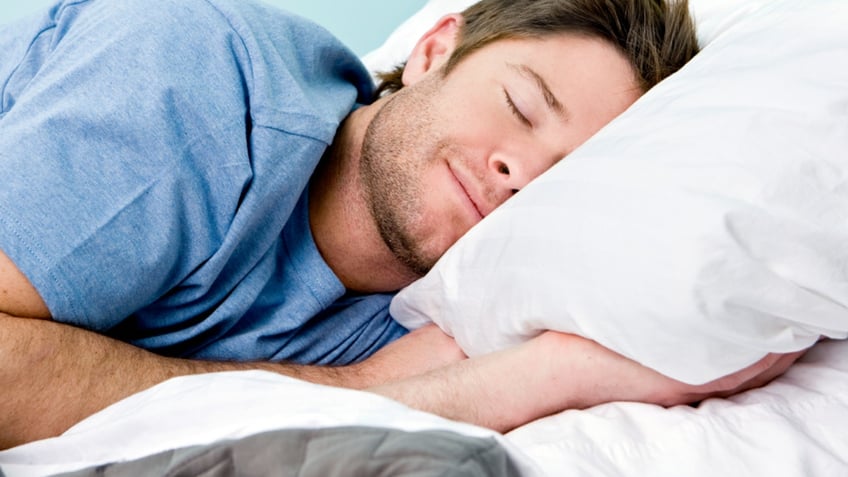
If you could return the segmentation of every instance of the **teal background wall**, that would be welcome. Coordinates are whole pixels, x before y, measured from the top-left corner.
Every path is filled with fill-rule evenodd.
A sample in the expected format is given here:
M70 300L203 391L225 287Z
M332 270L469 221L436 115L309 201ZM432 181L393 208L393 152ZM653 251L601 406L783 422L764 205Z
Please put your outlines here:
M267 3L296 12L321 24L334 33L357 53L363 55L380 45L394 28L425 4L427 0L263 0ZM10 22L17 18L40 10L53 3L53 0L0 0L0 24Z

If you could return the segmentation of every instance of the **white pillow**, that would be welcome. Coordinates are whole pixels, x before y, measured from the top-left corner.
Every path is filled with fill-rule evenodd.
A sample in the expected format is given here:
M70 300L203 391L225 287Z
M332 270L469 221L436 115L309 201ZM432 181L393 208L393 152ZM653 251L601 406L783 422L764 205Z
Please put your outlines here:
M427 276L402 291L391 304L392 315L407 327L416 327L433 320L473 356L513 345L548 329L580 334L671 377L690 383L703 383L745 367L769 352L788 352L812 345L821 334L839 339L848 336L848 27L848 2L837 0L704 1L692 4L706 47L688 66L653 89L614 122L476 226L451 249Z

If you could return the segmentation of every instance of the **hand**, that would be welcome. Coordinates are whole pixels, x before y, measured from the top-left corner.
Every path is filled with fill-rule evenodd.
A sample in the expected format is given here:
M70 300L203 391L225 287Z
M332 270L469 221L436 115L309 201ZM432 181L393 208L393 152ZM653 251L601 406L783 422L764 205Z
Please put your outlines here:
M369 358L354 366L365 380L358 387L368 387L380 385L385 383L423 374L466 359L466 357L453 338L446 334L437 326L431 324L411 332L407 335L384 347Z
M787 371L792 364L805 354L807 350L783 354L771 353L752 365L735 373L701 385L695 386L673 381L677 388L672 387L658 404L669 406L696 402L713 397L728 397L749 390L764 386Z
M553 332L548 332L536 338L548 347L548 360L553 366L554 379L562 381L562 386L574 386L575 377L582 389L582 396L577 395L577 400L567 404L563 409L569 407L584 408L610 401L630 401L650 403L667 406L696 402L712 397L725 397L750 389L762 386L784 373L805 351L786 354L770 354L751 366L735 373L701 385L691 385L674 380L624 357L592 341L572 335ZM557 356L564 360L569 359L573 363L557 363ZM566 393L574 397L573 391Z

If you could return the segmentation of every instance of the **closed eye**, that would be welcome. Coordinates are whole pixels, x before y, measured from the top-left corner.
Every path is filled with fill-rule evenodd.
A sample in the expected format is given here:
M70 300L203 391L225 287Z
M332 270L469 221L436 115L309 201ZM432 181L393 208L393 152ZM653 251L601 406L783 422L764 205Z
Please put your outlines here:
M503 89L504 94L506 103L512 114L518 118L521 123L528 127L532 127L532 124L526 116L518 109L507 90Z

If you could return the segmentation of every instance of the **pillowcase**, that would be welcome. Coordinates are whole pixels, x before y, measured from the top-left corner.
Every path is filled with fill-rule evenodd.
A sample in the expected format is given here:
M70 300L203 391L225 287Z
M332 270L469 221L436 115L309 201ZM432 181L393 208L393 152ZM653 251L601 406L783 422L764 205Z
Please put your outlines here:
M391 304L391 315L410 329L433 321L454 338L470 357L511 346L548 329L579 334L677 380L697 385L747 367L769 352L788 352L811 346L822 335L840 339L848 336L848 54L848 3L841 0L796 0L732 1L702 0L692 5L705 49L683 69L647 93L619 118L477 225L451 248L428 275L400 292Z

